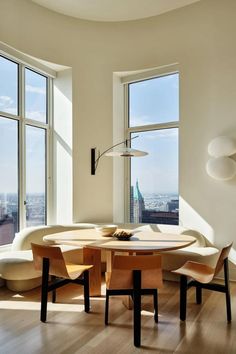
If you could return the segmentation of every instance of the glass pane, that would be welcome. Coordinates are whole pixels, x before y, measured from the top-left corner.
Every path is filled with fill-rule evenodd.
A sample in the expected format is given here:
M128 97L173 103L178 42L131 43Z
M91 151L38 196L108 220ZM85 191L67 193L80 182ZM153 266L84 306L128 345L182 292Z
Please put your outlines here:
M26 118L32 119L40 122L47 123L47 78L29 69L25 69L25 114Z
M0 245L8 244L12 242L15 234L18 230L19 209L18 208L18 121L0 117L0 164L1 168L0 179Z
M130 200L130 221L134 223L178 224L179 197L178 194L178 128L167 129L137 133L140 137L132 141L132 148L138 149L148 152L147 156L131 159L131 177ZM135 132L131 137L137 134Z
M179 73L169 75L129 84L129 125L130 127L170 122L179 120Z
M16 115L18 114L18 64L15 63L1 56L0 57L0 111Z
M26 225L29 226L41 225L45 224L46 220L45 214L46 210L45 208L46 194L45 182L46 164L46 151L45 147L46 137L46 131L43 129L34 127L27 125L26 128Z

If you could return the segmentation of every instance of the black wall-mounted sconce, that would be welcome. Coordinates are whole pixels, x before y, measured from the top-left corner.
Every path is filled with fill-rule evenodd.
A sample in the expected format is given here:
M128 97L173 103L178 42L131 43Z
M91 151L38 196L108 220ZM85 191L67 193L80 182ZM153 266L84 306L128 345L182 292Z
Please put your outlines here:
M96 148L92 148L91 151L91 175L95 175L98 164L101 157L105 155L105 156L109 156L113 157L117 156L124 157L139 157L147 155L148 153L146 152L134 149L128 147L128 142L138 137L139 136L135 136L133 137L125 140L112 146L106 150L102 153L99 152L97 159L96 156ZM111 151L113 148L123 144L125 144L125 146L115 150Z

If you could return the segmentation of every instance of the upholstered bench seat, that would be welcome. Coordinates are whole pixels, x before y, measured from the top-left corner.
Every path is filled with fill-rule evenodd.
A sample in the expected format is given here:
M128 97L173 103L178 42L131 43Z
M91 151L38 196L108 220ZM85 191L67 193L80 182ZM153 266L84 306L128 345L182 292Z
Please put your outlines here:
M43 237L46 235L59 232L75 230L94 227L94 224L85 223L75 224L66 226L62 225L33 227L27 228L18 233L15 237L11 246L11 250L7 252L0 252L0 275L1 279L5 280L6 285L10 290L17 291L24 291L32 289L40 285L41 281L41 275L35 270L33 262L33 257L31 249L31 242L40 244L44 244ZM83 262L83 252L81 247L62 245L61 248L64 256L66 260L78 264Z
M32 250L24 250L22 251L10 251L0 254L0 274L2 278L6 280L6 284L9 289L15 291L21 291L28 290L37 286L40 285L41 278L41 274L34 268ZM82 247L77 247L61 245L60 247L63 253L65 259L69 259L71 262L82 263Z

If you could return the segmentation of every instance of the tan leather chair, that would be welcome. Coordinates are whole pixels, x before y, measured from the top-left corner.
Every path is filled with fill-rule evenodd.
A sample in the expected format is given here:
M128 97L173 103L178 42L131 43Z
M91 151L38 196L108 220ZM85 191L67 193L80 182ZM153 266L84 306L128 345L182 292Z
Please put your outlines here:
M225 293L226 299L227 320L231 323L231 311L230 288L229 284L228 261L228 255L232 246L232 243L222 249L221 251L215 269L205 264L196 262L188 261L180 268L172 272L180 274L180 319L185 322L186 316L187 290L192 286L196 286L196 302L200 305L202 301L202 288ZM224 266L224 285L212 283L213 278L218 274ZM187 277L193 279L188 282Z
M47 310L48 292L52 291L52 303L56 302L56 289L67 284L71 282L73 283L80 284L84 286L84 300L85 312L89 312L90 307L89 294L89 270L94 266L90 265L81 265L70 263L66 263L64 259L60 247L45 246L31 243L31 245L33 254L35 269L42 272L41 304L41 312L40 319L42 322L46 322ZM49 275L51 275L51 282L49 285ZM81 278L82 274L84 276Z
M108 325L109 299L109 295L130 295L133 300L133 313L134 345L138 348L141 344L141 295L153 295L154 299L154 318L155 322L158 322L158 296L157 289L163 286L162 278L161 259L160 255L125 256L124 256L114 255L113 266L111 273L106 273L106 296L105 319L105 324Z

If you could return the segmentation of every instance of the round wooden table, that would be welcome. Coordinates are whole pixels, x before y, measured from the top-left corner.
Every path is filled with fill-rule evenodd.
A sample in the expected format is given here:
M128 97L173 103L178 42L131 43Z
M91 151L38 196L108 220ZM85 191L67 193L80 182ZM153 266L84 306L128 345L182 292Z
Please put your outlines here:
M45 242L49 243L58 244L71 245L83 248L83 258L84 264L92 264L95 266L91 269L90 278L90 294L93 296L101 295L101 251L105 249L107 260L107 270L110 271L112 264L112 258L115 252L128 252L129 254L144 253L156 253L184 248L194 243L196 240L193 236L146 231L137 232L127 241L122 241L112 237L103 237L94 229L80 229L82 230L77 230L62 232L45 236L43 238ZM126 230L124 231L132 232L132 230Z

